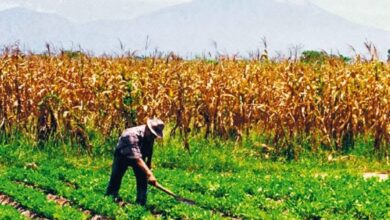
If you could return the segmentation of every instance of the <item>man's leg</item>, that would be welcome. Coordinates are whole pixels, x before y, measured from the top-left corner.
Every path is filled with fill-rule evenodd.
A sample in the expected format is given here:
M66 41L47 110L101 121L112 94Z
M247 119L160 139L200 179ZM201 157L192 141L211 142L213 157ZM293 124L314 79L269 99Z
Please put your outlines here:
M125 158L116 150L115 152L114 159L112 167L112 171L109 183L106 191L106 195L110 195L118 199L118 195L121 184L122 179L127 169L128 164L126 164Z
M148 187L147 181L147 177L143 170L136 165L132 167L133 168L136 179L137 190L137 194L136 203L140 204L141 205L145 205L147 200L147 185Z

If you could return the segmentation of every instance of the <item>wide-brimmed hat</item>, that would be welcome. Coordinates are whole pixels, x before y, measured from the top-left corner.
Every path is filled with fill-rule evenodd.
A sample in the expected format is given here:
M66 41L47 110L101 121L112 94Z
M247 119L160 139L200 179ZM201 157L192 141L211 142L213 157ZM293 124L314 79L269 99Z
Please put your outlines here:
M151 132L158 137L162 138L163 137L163 133L164 125L163 121L158 118L154 117L153 119L147 119L147 125Z

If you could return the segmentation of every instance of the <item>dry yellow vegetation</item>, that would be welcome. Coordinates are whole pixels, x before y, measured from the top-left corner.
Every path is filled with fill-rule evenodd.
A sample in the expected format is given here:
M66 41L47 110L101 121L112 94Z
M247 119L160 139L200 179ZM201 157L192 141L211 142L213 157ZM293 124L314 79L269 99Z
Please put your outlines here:
M294 146L293 141L299 139L304 140L311 144L314 150L322 144L337 149L353 144L354 138L361 135L374 137L374 148L379 151L387 150L390 143L390 65L375 61L358 61L348 64L336 59L329 59L320 64L288 61L267 61L222 59L217 61L199 60L182 60L174 57L137 59L136 57L94 57L81 54L73 57L68 54L50 55L29 55L10 51L1 53L0 64L0 129L9 134L14 128L43 140L54 134L60 136L71 135L86 146L88 139L85 132L86 128L94 129L107 135L117 132L127 126L144 122L146 117L157 116L173 124L173 134L177 129L184 137L185 142L194 133L203 132L205 136L234 137L239 139L249 131L254 131L266 136L272 144L282 149L294 148L293 151L299 151L299 146Z

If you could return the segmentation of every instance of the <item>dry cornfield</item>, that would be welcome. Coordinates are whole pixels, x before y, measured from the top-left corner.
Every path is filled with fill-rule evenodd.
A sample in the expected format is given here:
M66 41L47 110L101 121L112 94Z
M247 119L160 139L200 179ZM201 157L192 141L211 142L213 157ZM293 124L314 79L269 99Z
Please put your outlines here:
M293 150L296 154L302 147L296 144L296 140L305 140L315 150L322 145L338 150L352 145L356 136L373 137L375 150L388 153L390 141L390 65L375 61L358 61L348 64L336 59L330 59L321 64L285 61L267 61L223 59L216 61L200 60L182 60L171 56L163 58L153 57L141 59L132 56L116 57L96 57L80 54L74 58L68 54L49 55L24 54L17 51L4 51L0 57L0 130L7 135L17 130L29 135L43 142L53 135L60 138L71 137L88 148L88 136L85 129L93 129L105 135L116 134L125 127L145 122L146 117L158 116L171 123L173 128L171 133L180 132L188 147L188 138L200 132L207 138L218 137L240 139L250 131L266 136L269 145L276 146L276 151Z

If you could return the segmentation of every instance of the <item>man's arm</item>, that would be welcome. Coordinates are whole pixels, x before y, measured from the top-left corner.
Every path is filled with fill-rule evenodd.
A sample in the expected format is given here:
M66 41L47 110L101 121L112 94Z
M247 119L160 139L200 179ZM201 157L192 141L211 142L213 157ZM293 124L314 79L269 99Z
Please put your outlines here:
M156 185L157 183L157 181L152 172L143 160L142 158L137 158L136 161L138 166L143 170L146 175L148 179L148 182L152 184L152 185Z

